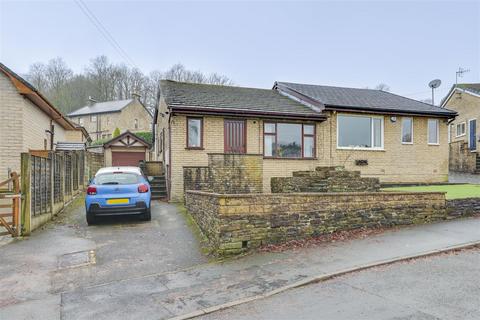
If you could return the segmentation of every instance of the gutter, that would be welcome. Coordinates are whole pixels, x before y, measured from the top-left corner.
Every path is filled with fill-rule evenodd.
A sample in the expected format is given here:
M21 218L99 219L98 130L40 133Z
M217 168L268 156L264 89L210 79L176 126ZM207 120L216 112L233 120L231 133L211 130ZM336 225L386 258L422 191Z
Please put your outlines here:
M222 115L233 116L238 116L262 118L277 118L284 119L286 118L302 120L315 120L322 121L326 120L327 116L321 113L315 114L307 114L303 115L295 113L277 112L268 112L258 111L239 109L232 109L230 110L217 108L203 107L169 106L173 113L180 114Z
M430 116L450 118L455 118L459 113L446 113L424 112L418 112L410 111L396 110L377 108L370 108L366 107L360 109L360 108L345 106L340 106L326 105L325 108L326 111L344 111L360 113L379 113L393 115L398 115L421 116Z

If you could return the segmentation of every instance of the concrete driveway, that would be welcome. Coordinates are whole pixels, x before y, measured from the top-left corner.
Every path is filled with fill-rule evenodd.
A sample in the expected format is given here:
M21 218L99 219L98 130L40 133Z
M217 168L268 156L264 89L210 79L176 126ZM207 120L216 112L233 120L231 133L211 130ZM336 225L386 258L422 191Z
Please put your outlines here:
M59 319L61 311L61 293L83 287L89 287L101 284L183 269L207 262L206 258L202 255L198 242L183 216L175 205L158 202L152 204L152 222L141 222L131 218L108 219L95 226L87 226L84 215L84 208L81 199L72 208L45 227L24 240L16 241L0 248L0 315L10 315L14 319Z

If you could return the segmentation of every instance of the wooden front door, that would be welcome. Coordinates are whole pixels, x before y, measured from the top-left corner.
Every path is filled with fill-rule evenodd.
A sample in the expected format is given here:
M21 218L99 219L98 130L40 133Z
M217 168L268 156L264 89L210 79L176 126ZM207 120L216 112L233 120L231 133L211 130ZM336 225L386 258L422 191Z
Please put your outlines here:
M241 154L246 153L246 122L243 120L235 120L225 119L224 126L224 149L225 153L239 153Z

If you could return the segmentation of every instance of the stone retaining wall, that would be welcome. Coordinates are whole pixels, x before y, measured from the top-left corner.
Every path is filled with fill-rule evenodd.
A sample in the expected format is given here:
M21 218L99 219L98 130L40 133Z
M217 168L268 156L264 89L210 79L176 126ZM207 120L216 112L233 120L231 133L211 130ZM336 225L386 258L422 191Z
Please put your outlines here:
M255 154L213 154L208 154L208 166L183 166L184 190L197 190L231 194L240 193L259 193L263 191L263 156Z
M445 194L440 192L411 193L403 192L323 193L252 194L242 194L234 195L211 193L200 191L187 191L185 199L187 208L218 254L235 254L266 244L277 243L339 231L363 227L406 225L442 220L448 217L446 207Z
M469 216L473 215L480 214L480 198L466 198L464 199L459 199L447 200L447 209L450 217Z
M449 144L449 170L455 172L476 173L476 153L472 153L468 148L468 143L462 140L460 141L454 141Z
M293 177L275 177L271 178L271 193L309 192L372 192L379 191L380 187L380 183L378 178L361 177L360 171L348 171L341 167L316 167L316 170L306 171L297 171L292 173Z

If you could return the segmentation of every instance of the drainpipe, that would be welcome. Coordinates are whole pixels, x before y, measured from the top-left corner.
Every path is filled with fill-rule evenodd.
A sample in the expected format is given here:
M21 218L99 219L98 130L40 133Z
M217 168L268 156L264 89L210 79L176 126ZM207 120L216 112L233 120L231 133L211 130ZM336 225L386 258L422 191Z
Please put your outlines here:
M54 134L55 128L55 127L53 123L53 120L50 120L50 130L45 130L46 133L50 134L50 150L52 150L53 152L54 146L54 138L55 132Z

